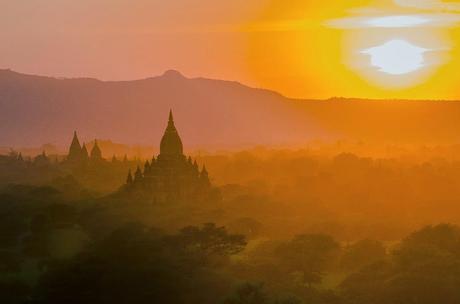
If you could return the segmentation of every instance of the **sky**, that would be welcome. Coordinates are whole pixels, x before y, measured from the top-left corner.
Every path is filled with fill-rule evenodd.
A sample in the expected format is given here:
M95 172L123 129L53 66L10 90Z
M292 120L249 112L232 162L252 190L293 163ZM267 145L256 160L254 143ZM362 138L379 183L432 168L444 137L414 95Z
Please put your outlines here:
M22 0L0 0L0 68L9 68L19 72L60 77L92 77L104 80L127 80L144 78L162 74L166 70L175 69L190 77L204 77L239 81L250 86L272 89L292 98L327 98L335 96L371 98L438 99L460 99L458 87L460 63L459 48L460 2L431 0L335 0L324 1L310 0L213 0Z

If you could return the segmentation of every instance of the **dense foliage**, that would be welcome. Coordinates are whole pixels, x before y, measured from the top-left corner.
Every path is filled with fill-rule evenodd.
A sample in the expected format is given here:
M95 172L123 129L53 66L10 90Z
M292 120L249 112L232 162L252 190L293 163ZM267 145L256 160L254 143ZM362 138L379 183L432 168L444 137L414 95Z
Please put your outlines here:
M460 228L453 224L426 225L422 222L433 208L421 203L418 209L410 207L427 193L432 198L450 186L442 185L442 180L456 181L455 163L443 163L402 165L399 161L379 161L346 154L328 160L310 158L306 156L284 160L250 158L246 154L224 159L207 159L221 181L229 182L220 186L222 200L198 204L194 201L165 204L152 204L135 195L108 195L102 191L104 176L113 174L120 181L121 173L130 163L111 165L104 163L99 177L91 174L90 167L75 171L67 171L55 165L40 167L31 163L14 174L10 182L0 184L0 303L116 303L329 304L455 304L460 302ZM392 198L399 200L397 193L411 202L398 209L388 209ZM415 228L401 237L408 228L400 229L405 218L416 219L408 226ZM442 200L439 206L447 206L454 219L453 201ZM293 173L281 180L283 166ZM360 208L371 201L376 204L359 212ZM35 172L34 181L23 178L31 172ZM438 196L446 198L454 196L455 191ZM433 213L431 222L440 222ZM8 180L8 173L2 172L3 179ZM366 219L360 226L356 225L359 219ZM265 171L271 162L270 174ZM448 212L440 210L437 215Z

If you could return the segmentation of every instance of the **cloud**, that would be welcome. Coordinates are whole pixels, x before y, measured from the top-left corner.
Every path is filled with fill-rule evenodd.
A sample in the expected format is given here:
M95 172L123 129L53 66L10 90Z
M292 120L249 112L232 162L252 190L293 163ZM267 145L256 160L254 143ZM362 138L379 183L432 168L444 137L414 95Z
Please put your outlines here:
M457 26L460 22L460 2L445 2L437 0L393 0L393 7L388 7L385 9L374 7L355 8L354 13L349 17L326 21L326 26L334 28L350 29L359 28L403 28L426 27L448 27Z
M456 3L451 1L449 2L445 2L437 0L394 0L395 4L402 7L415 8L424 10L428 10L446 12L460 12L460 3Z
M365 17L348 17L326 21L326 26L333 28L351 29L360 28L403 28L426 27L447 27L454 26L460 23L460 14L447 14L443 13L435 14L430 14L394 15L396 14L385 15L387 14Z

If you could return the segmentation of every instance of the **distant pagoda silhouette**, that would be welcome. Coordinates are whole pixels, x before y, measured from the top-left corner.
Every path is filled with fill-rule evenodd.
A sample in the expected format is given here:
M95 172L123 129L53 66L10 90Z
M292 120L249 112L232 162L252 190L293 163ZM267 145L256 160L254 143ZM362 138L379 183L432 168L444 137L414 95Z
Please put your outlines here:
M160 143L160 153L157 158L153 157L152 161L146 161L143 171L139 166L133 175L129 172L124 190L129 192L133 191L142 193L146 195L154 202L165 202L169 201L202 199L208 197L212 191L212 187L209 178L208 173L205 167L200 170L196 161L192 161L191 157L186 157L183 152L183 144L175 126L172 111L170 111L168 123L165 131Z
M68 162L78 162L82 160L83 154L82 146L81 147L76 131L74 131L73 139L72 140L67 158ZM84 150L87 153L85 145L83 145L84 146Z
M81 145L76 131L74 131L73 137L66 160L69 163L77 165L84 163L89 160L92 161L99 161L103 160L102 153L98 145L97 139L95 141L90 153L89 154L85 143Z

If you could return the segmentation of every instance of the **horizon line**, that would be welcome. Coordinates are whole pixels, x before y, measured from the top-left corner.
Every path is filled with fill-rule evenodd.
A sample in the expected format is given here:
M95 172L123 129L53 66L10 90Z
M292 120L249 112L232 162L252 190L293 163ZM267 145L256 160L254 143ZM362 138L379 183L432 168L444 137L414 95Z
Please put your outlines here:
M55 80L69 81L74 80L90 80L105 83L116 83L129 82L144 81L164 77L168 77L168 75L174 74L178 77L182 77L188 80L206 80L227 82L232 83L236 83L245 87L256 90L260 90L270 92L278 95L284 98L294 101L326 102L337 101L369 101L392 102L404 101L405 102L459 102L460 99L411 99L394 97L388 98L353 97L339 96L332 96L325 98L315 98L293 97L288 96L275 90L261 87L257 87L246 84L237 80L232 80L216 78L209 78L205 76L190 77L186 76L180 71L176 69L167 69L161 74L156 75L143 78L139 78L123 80L106 80L94 77L76 76L59 76L39 74L35 74L26 72L22 72L9 68L0 68L0 72L9 72L25 76L47 78Z

